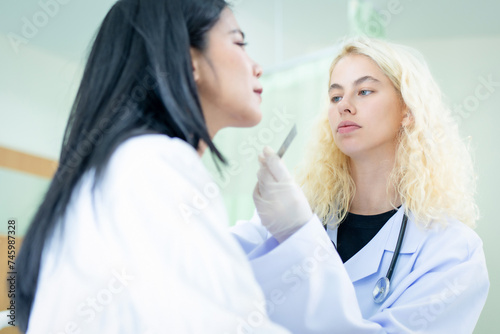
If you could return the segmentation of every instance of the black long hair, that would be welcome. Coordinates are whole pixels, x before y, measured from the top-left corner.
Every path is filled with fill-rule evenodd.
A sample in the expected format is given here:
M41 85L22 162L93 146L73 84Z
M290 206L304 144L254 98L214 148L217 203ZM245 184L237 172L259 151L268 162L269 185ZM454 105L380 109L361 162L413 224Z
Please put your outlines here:
M95 187L115 149L128 138L147 133L158 133L182 139L196 149L202 140L210 149L214 159L225 163L225 159L214 145L209 135L203 115L192 72L190 47L203 51L207 46L207 33L219 19L221 11L228 5L224 0L119 0L110 10L101 24L92 47L67 125L64 136L58 169L40 206L33 219L16 262L17 276L16 298L17 324L21 331L26 332L32 306L36 292L42 252L46 241L64 213L74 188L83 175L90 170L95 170Z

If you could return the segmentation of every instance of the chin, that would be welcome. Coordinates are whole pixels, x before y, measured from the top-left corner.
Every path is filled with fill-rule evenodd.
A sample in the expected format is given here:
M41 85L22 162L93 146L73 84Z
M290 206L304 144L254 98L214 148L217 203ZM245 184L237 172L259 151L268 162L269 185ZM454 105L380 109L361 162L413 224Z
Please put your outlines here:
M262 119L262 114L259 109L259 111L253 111L250 113L245 115L237 120L233 126L234 127L252 127L258 125Z
M345 155L351 158L359 154L359 148L354 145L346 145L342 143L337 143L336 141L336 145L341 152Z

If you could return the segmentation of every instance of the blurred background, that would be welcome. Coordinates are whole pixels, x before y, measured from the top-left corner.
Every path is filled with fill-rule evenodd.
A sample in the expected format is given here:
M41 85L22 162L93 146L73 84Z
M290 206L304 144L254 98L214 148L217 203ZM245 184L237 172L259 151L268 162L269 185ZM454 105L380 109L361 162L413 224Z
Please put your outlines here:
M469 142L474 154L478 179L477 201L482 215L476 230L483 240L491 283L490 296L474 333L490 333L497 327L494 321L500 307L500 265L494 254L500 253L500 244L496 239L500 234L500 226L496 217L496 198L500 184L500 156L497 126L500 122L500 18L500 2L496 0L419 0L233 0L233 10L248 41L247 52L265 69L261 81L264 88L262 108L263 121L252 129L224 129L217 136L215 142L232 164L218 173L209 154L202 158L221 188L232 224L237 220L250 218L254 209L251 196L256 179L257 155L265 144L277 149L295 122L298 127L298 135L284 158L292 171L301 161L305 144L309 136L311 123L327 105L328 69L339 42L345 36L361 33L414 47L422 53L452 109L462 134ZM18 238L23 236L56 168L64 129L92 39L101 21L115 0L1 0L0 5L0 235L6 235L8 219L16 220ZM6 245L4 241L0 246L0 265L5 267Z

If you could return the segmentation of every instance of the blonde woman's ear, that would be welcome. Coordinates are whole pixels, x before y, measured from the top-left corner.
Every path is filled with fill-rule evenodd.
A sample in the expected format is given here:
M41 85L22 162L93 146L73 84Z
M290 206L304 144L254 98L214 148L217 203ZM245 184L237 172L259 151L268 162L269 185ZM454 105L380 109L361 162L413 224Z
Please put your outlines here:
M408 109L406 109L406 112L403 118L402 122L402 126L405 127L409 126L411 124L412 120L412 115L410 110Z

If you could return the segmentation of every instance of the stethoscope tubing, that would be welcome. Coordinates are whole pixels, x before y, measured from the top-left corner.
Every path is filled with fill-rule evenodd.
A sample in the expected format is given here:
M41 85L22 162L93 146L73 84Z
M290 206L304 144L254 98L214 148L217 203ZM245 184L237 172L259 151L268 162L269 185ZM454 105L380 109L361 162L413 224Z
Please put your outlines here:
M408 217L405 213L404 215L397 242L395 250L388 270L386 276L388 280L391 280L396 264L400 254L400 250L403 242L407 224Z

